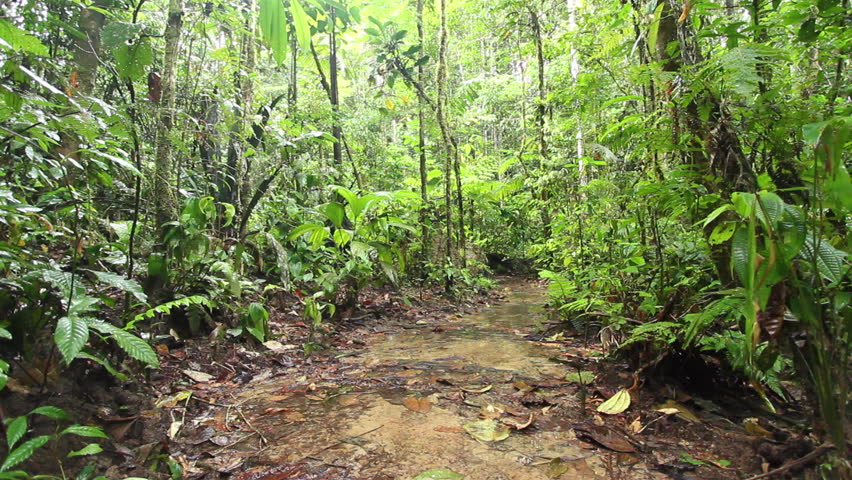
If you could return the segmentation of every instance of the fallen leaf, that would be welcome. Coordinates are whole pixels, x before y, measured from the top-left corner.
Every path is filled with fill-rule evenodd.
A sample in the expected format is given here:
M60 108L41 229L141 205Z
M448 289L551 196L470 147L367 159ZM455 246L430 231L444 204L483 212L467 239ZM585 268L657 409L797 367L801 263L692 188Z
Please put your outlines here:
M621 389L615 394L607 400L597 407L597 411L606 414L615 415L623 412L630 406L631 400L629 391L625 389Z
M476 439L486 442L498 442L508 438L510 431L508 427L492 419L480 420L470 422L464 425L465 431Z
M654 407L656 411L667 414L674 414L683 419L693 423L701 423L701 420L690 410L685 406L671 399L670 399L665 402Z
M590 425L578 426L574 428L578 438L582 437L592 440L596 443L606 448L617 452L626 453L630 453L635 452L635 448L631 442L623 435L606 427Z
M176 406L180 402L185 400L191 396L193 392L186 390L161 398L156 404L157 408L164 407L171 408Z
M500 417L505 411L501 408L491 404L489 404L481 408L480 413L480 417L487 419L495 419Z
M526 393L532 392L535 388L526 382L522 380L518 380L513 383L514 388L515 388L521 392Z
M751 417L743 420L744 426L749 435L758 437L769 438L773 438L773 434L759 424L756 418Z
M270 340L271 341L264 342L263 345L273 352L287 351L296 349L298 346L290 344L285 345L278 341Z
M559 477L568 471L568 464L558 457L554 458L549 462L546 474L552 478L557 478Z
M501 420L503 423L516 430L520 430L524 429L528 427L532 424L534 419L534 414L530 413L528 419L520 419L513 417L506 417Z
M425 471L412 478L412 480L463 480L464 476L447 469L441 468L436 468Z
M579 372L574 372L570 373L566 376L566 380L571 382L580 383L586 385L590 384L594 381L595 377L594 372L588 371L581 371Z
M643 427L640 421L640 417L637 417L629 426L630 430L634 433L638 433L642 431Z
M289 411L289 408L281 407L275 407L273 408L268 408L262 413L265 415L274 415L283 413Z
M204 383L208 382L214 378L212 375L202 372L186 369L181 372L194 381L198 383Z
M430 411L432 406L431 402L427 398L407 397L403 403L405 407L413 411L421 413L426 413Z
M462 391L470 393L484 393L492 389L493 385L489 384L489 385L479 388L481 387L462 387L464 386L459 387Z
M171 422L168 433L169 438L173 440L175 439L180 430L183 425L183 422L177 421L173 421L175 422Z

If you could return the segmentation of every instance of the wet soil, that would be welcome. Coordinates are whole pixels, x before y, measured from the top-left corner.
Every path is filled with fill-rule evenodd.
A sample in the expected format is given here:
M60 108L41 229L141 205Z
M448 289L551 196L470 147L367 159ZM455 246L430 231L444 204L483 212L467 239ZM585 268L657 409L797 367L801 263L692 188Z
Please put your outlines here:
M684 420L683 415L653 411L653 404L665 400L632 388L633 405L624 413L609 416L596 412L596 407L621 388L630 387L634 379L625 366L604 361L600 345L583 345L582 339L546 339L531 334L540 331L544 315L542 287L534 282L513 281L504 287L505 300L473 314L427 315L405 312L400 321L356 328L342 335L340 347L311 362L259 373L244 384L196 383L189 388L194 394L178 416L181 431L173 438L188 473L194 477L254 479L315 478L342 479L410 479L429 469L444 468L472 480L601 479L734 478L761 468L752 446L758 440L738 424L718 415L713 418ZM472 423L484 420L508 437L476 437L467 431ZM596 371L596 379L584 387L565 378L576 369Z
M547 330L544 288L538 282L507 278L498 292L456 305L431 292L371 291L361 298L360 310L345 313L328 334L317 339L329 347L306 357L300 350L309 333L290 297L270 306L274 342L256 346L206 339L159 347L162 367L130 391L120 384L95 385L51 401L83 403L81 423L101 424L111 437L96 469L108 478L168 478L178 471L188 479L282 480L287 479L410 479L429 469L447 469L469 480L604 479L742 479L809 452L809 444L771 460L757 451L790 447L765 417L748 424L742 420L755 415L743 402L719 406L719 399L690 396L673 384L637 382L629 365L605 359L605 352L596 339L539 333ZM622 389L629 389L630 407L614 416L597 412L596 407ZM55 466L56 451L45 452L33 471L49 473L47 465ZM568 379L569 373L591 371L587 386ZM475 435L472 426L489 426Z

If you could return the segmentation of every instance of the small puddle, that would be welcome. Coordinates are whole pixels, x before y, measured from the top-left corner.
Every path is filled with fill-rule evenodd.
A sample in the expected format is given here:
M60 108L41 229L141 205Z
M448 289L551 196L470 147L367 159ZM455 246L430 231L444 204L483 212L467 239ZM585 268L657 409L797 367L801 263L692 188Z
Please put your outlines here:
M562 405L577 401L564 391L548 394L543 387L538 395L549 396L550 402L528 408L541 420L524 430L511 432L508 438L495 444L478 441L464 431L463 425L479 418L483 406L511 409L508 402L520 405L519 383L564 385L565 367L548 361L555 351L522 338L533 331L542 316L543 291L527 284L512 284L506 301L478 313L450 319L438 326L430 325L382 337L357 356L343 358L334 378L294 380L298 372L256 383L240 395L256 419L255 425L268 441L267 447L252 457L261 465L310 460L341 471L337 478L407 480L430 468L447 468L472 480L604 479L611 478L614 463L625 478L665 478L643 467L634 456L606 453L582 447L570 427L570 420L556 413ZM403 402L411 397L428 399L431 408L424 412L410 410ZM479 392L461 387L490 385L486 391ZM558 472L553 471L550 460L560 458ZM271 409L277 409L276 415L268 415Z

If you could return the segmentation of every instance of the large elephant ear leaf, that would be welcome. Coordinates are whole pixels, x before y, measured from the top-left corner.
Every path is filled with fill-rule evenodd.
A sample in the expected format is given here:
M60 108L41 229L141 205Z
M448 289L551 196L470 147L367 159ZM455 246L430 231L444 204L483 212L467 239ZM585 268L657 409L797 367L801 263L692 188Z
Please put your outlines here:
M812 236L808 236L805 240L801 250L801 256L805 261L814 262L820 275L831 283L839 282L845 275L849 268L847 260L848 254L845 252L836 248L825 239L816 239Z
M731 247L731 269L738 277L744 286L748 286L749 250L749 229L744 225L739 225L732 238Z
M785 203L777 194L769 192L760 194L759 197L760 208L757 210L756 214L763 224L768 226L775 230L777 230L779 223L784 215L785 209Z

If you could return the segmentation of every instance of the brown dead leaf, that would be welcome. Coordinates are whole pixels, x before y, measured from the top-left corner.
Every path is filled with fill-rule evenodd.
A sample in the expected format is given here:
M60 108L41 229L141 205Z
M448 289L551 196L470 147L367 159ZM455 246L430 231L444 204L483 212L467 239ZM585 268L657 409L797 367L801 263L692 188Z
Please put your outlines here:
M502 423L503 423L516 430L520 430L524 429L528 427L534 422L534 416L531 412L526 419L514 417L506 417L501 419Z
M421 413L426 413L430 411L432 407L431 402L426 398L408 397L403 402L404 406L410 410Z
M518 390L523 393L528 393L533 391L536 387L530 385L526 382L522 380L518 380L513 383L513 386Z
M590 425L575 426L575 431L578 438L583 438L591 440L600 445L608 449L616 452L631 453L636 451L634 447L627 437L609 428L600 426Z
M263 411L264 416L265 415L276 415L284 413L289 411L290 409L289 408L281 407L275 407L273 408L268 408Z

